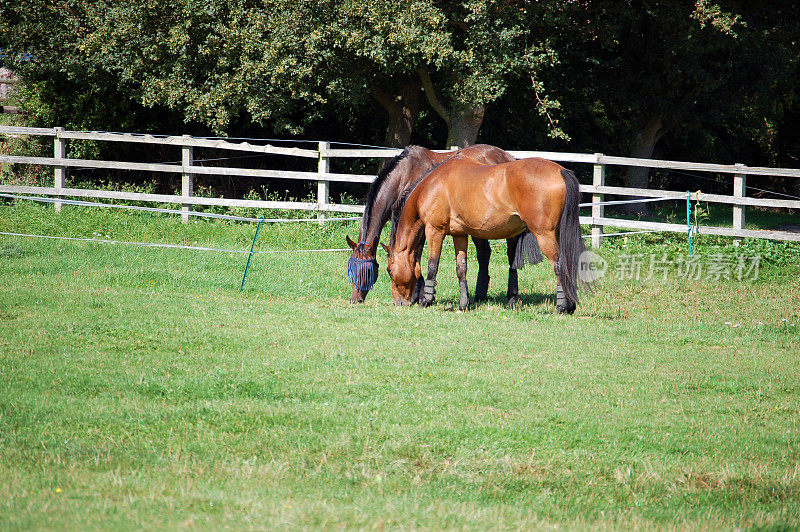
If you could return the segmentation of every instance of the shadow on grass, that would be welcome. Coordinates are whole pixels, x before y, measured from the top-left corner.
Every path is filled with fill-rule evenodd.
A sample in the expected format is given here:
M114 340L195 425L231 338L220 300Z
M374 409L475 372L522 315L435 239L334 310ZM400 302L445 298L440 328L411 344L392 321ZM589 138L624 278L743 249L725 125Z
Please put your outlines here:
M518 295L515 301L512 305L508 305L507 298L505 294L490 295L486 300L476 302L472 296L470 300L469 310L476 310L480 308L492 306L502 307L508 310L517 311L526 311L546 305L551 305L554 313L555 311L555 296L550 294L524 294ZM434 306L439 305L445 310L450 311L458 311L459 302L457 298L447 297L437 300Z

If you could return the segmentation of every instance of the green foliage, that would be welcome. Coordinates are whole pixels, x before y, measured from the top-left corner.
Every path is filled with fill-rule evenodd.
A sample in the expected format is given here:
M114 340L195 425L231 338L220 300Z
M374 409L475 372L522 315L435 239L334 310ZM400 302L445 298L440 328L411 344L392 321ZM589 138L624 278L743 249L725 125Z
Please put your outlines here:
M627 153L647 120L661 117L663 155L673 158L710 160L744 154L744 163L795 165L796 152L797 77L798 5L790 2L765 2L757 11L744 1L653 2L635 3L600 1L499 2L491 0L403 1L176 0L171 2L106 0L21 0L0 5L0 45L8 62L27 82L23 100L30 125L167 133L208 132L265 136L265 132L353 140L370 144L381 143L384 118L371 95L377 86L389 91L421 71L430 77L435 110L452 126L457 120L484 119L487 140L505 146ZM415 141L439 147L446 132L429 110L420 112ZM33 61L19 61L23 53L33 54Z
M52 168L32 165L14 165L2 164L0 168L0 184L40 186L52 186L53 180ZM5 142L0 143L0 154L23 154L31 156L52 156L52 144L48 143L46 137L26 137L21 136L5 138Z

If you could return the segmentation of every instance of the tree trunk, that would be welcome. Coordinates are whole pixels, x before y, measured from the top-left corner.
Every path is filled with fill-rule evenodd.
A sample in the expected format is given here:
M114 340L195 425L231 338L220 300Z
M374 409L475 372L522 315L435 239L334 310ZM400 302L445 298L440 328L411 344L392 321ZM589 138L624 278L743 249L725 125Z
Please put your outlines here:
M650 114L643 122L644 126L637 134L630 156L634 158L651 158L656 144L666 131L663 125L663 117L659 114ZM649 180L649 168L643 167L629 167L624 180L626 187L635 188L648 188ZM622 211L631 214L643 215L648 213L647 203L631 203L621 206Z
M464 148L475 143L476 139L484 118L485 111L485 107L481 105L476 107L457 107L450 110L449 117L447 121L448 129L448 136L445 148L450 148L456 146L459 148Z
M485 105L479 105L474 107L454 105L451 109L446 108L438 99L432 81L427 71L420 68L417 72L424 88L426 97L431 106L447 125L448 129L448 135L445 147L447 149L454 147L463 148L474 144L483 121L485 112Z
M383 90L377 87L372 87L372 93L375 98L388 112L389 118L384 141L387 147L404 147L409 144L414 125L419 112L421 91L421 84L417 76L409 76L403 80L389 92Z

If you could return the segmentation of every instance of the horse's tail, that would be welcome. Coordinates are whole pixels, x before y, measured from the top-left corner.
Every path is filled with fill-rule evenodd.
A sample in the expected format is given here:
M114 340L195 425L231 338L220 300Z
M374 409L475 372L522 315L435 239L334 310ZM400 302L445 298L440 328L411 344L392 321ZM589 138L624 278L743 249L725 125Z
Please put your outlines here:
M580 258L585 249L579 222L579 210L580 192L579 183L574 172L570 170L562 169L561 173L566 186L566 195L564 209L561 216L559 232L559 250L558 279L564 291L568 306L566 311L573 312L578 303L577 293Z
M533 265L537 264L544 259L536 237L527 229L517 240L516 248L514 254L514 258L511 265L512 269L523 269L526 263Z

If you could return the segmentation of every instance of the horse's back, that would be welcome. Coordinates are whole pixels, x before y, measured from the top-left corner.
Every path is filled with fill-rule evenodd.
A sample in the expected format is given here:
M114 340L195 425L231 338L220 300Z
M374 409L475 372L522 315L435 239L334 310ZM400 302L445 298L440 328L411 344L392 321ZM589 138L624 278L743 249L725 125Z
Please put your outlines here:
M561 173L565 168L555 162L540 158L515 159L492 164L482 164L475 160L456 156L447 161L433 173L437 178L449 180L452 188L468 192L471 187L491 185L500 188L510 188L522 186L526 188L535 187L544 189L557 188L564 189L564 182Z
M484 238L503 238L514 235L525 228L522 219L528 220L530 229L547 231L553 229L558 219L551 213L561 213L566 195L566 188L561 172L564 168L556 163L540 158L522 159L494 165L482 165L472 160L454 157L441 166L427 179L422 182L420 211L435 225L450 224L452 233L467 233Z
M447 233L457 235L468 234L481 238L507 238L524 230L524 226L515 214L514 206L509 197L505 185L505 164L483 165L473 160L455 156L440 167L420 184L419 199L419 211L425 223L439 228Z
M508 186L522 187L529 194L535 190L541 193L549 191L566 191L562 172L566 169L557 163L541 158L529 158L514 161L505 165Z
M491 165L504 163L516 160L517 159L507 152L494 146L483 144L476 144L455 152L455 155L468 158L483 165Z
M539 158L520 159L514 163L509 164L507 172L507 185L510 199L514 204L520 216L526 220L529 228L534 233L553 230L557 227L566 197L567 190L562 172L566 169L555 162Z

